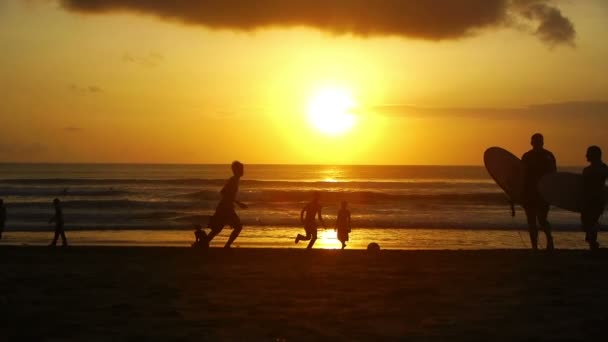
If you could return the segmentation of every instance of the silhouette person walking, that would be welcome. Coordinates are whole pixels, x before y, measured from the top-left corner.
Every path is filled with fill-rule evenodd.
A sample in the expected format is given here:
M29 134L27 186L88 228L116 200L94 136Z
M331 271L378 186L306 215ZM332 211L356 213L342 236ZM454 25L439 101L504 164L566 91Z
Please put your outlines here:
M351 231L351 214L347 207L347 202L342 200L341 204L341 208L338 212L335 229L337 232L337 237L339 241L340 241L342 245L342 249L346 248L346 243L349 239L349 235L348 235Z
M307 204L302 210L300 214L300 220L304 225L304 227L306 234L305 236L298 234L295 240L296 245L300 241L310 241L306 249L311 249L317 239L317 227L316 216L317 216L322 225L325 226L322 216L321 211L321 206L319 202L320 195L319 192L314 192L312 201Z
M5 223L7 218L7 214L6 207L5 207L3 199L0 199L0 240L2 239L2 235L4 231L5 227Z
M601 149L597 146L590 146L587 150L586 157L590 165L583 169L583 197L581 215L581 223L586 235L585 239L588 243L591 250L595 250L599 248L599 244L597 240L599 221L600 216L602 215L605 207L605 196L604 189L606 180L608 176L608 166L602 162L602 154Z
M552 251L554 247L550 224L547 219L549 211L549 204L544 201L538 190L538 184L543 175L556 172L556 161L554 155L549 151L544 148L544 137L539 132L531 136L531 144L533 148L522 156L522 160L524 168L524 176L522 198L523 205L526 215L531 243L534 250L538 250L538 231L537 222L545 232L547 240L547 250Z
M57 197L53 201L54 209L55 213L54 214L49 221L49 223L55 223L55 229L54 236L53 240L49 246L55 247L59 236L61 236L62 242L62 247L67 247L68 245L64 229L64 219L60 201Z
M229 238L224 247L229 248L234 241L239 235L242 229L242 225L239 218L234 209L235 202L241 209L247 209L247 206L243 203L236 200L236 196L238 191L239 183L240 178L244 175L244 165L238 161L234 161L231 166L233 175L225 184L221 191L221 198L216 208L214 215L210 218L209 227L212 229L207 237L207 244L209 244L216 235L221 232L225 225L230 225L233 230Z

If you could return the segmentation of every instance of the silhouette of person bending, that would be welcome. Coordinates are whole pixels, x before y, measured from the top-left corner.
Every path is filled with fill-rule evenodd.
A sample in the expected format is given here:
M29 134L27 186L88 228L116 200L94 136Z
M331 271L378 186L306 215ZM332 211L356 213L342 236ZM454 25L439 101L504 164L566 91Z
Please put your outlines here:
M550 223L547 219L549 211L549 204L544 201L538 190L538 184L543 175L556 172L556 160L553 154L544 148L544 137L539 132L531 136L531 144L533 148L522 156L522 160L524 168L524 176L522 198L523 206L526 214L531 243L534 250L538 250L538 233L537 222L545 232L547 240L547 250L553 250L554 246Z
M209 247L208 246L207 239L207 235L202 229L202 225L198 224L197 223L194 233L195 237L195 241L192 245L192 247L199 248Z
M346 248L346 243L349 239L349 235L348 235L351 231L351 214L347 207L347 202L342 200L341 204L341 208L338 212L335 229L337 232L337 236L338 240L342 243L342 249Z
M600 216L602 215L605 207L605 185L608 174L608 166L602 162L602 154L601 149L597 146L592 146L587 149L586 157L590 165L583 169L583 197L581 215L581 223L586 235L585 239L589 244L590 250L595 250L599 248L599 244L597 240L599 221Z
M2 235L4 231L5 227L6 217L7 219L7 213L6 208L4 204L3 199L0 199L0 240L2 239Z
M57 197L53 201L53 203L55 212L49 221L49 223L55 223L55 227L54 238L49 246L56 246L57 241L60 235L61 236L63 248L68 246L68 245L64 229L64 221L63 214L60 201Z
M234 209L235 202L242 210L248 208L245 204L236 200L240 178L244 175L244 165L238 161L234 161L231 166L233 175L225 184L221 191L221 198L216 208L214 215L210 218L209 225L211 230L207 237L207 244L209 244L216 235L221 232L225 225L229 225L234 229L224 247L229 248L234 241L239 235L242 229L242 225L239 218Z
M296 245L300 241L310 241L306 249L311 249L317 239L317 227L316 216L317 216L322 225L325 226L322 216L321 211L321 206L319 202L320 195L319 192L314 192L313 196L313 200L306 205L302 210L300 214L300 220L304 225L306 236L298 234L295 240Z

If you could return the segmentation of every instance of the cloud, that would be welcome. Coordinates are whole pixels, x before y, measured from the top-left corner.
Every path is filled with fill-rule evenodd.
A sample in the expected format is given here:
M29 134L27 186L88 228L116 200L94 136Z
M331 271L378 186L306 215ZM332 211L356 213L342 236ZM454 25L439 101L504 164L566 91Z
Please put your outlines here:
M517 0L514 5L519 11L523 17L531 21L537 21L539 24L534 33L542 40L552 45L554 45L565 42L569 43L573 43L576 35L575 29L573 24L569 19L564 16L558 8L549 5L549 1L533 0Z
M191 25L199 25L213 29L224 29L248 31L272 27L310 27L338 34L350 33L359 36L397 36L436 41L463 38L489 28L532 26L534 34L544 41L553 45L561 43L572 44L575 37L574 25L554 4L552 0L336 0L184 0L178 1L156 0L59 0L62 6L69 11L88 14L97 14L125 12L155 16L162 19L176 21Z
M81 86L74 84L70 84L68 88L72 91L79 94L89 94L102 93L103 89L98 86L93 85L85 86Z
M374 107L370 109L380 115L398 117L425 117L423 118L442 117L478 118L499 119L544 119L548 120L563 119L591 119L608 120L608 101L573 101L569 102L563 102L543 104L535 104L519 108L440 108L420 107L409 105L386 105Z
M137 64L142 66L149 67L154 67L159 65L164 60L164 56L161 54L152 52L146 55L134 55L129 53L125 53L122 59L124 62Z

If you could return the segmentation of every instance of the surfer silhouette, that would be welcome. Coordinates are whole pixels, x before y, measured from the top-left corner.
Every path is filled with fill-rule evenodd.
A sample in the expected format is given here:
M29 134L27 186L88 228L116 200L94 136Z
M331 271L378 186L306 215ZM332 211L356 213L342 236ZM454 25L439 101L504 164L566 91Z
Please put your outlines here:
M312 201L305 205L300 214L300 220L304 225L304 227L306 234L305 236L298 234L295 240L296 245L300 241L310 241L306 249L311 249L317 239L317 227L316 217L317 215L320 223L325 226L322 216L321 211L321 206L319 202L320 196L320 192L314 192Z
M6 207L5 207L3 199L0 199L0 240L2 239L2 235L5 228L5 224L7 216L7 214Z
M544 148L544 138L542 134L537 133L531 136L531 144L533 148L522 156L522 160L524 171L524 175L522 197L522 203L526 214L531 244L534 250L538 250L538 230L537 223L544 230L547 240L547 250L554 250L554 244L549 221L548 223L549 204L544 201L538 190L538 184L543 175L556 172L556 160L553 154Z
M588 243L591 250L595 250L599 248L599 244L597 239L599 224L599 218L603 213L605 206L605 192L604 194L605 183L608 176L608 166L602 162L602 154L601 149L597 146L590 146L587 150L586 155L587 161L591 164L583 169L583 196L581 212L581 221L583 229L586 234L585 239Z
M60 235L61 236L62 242L62 247L67 247L68 245L64 229L64 219L60 201L57 197L53 201L54 209L55 213L54 214L49 221L49 223L55 223L55 229L54 236L53 240L49 246L53 247L56 246L57 241Z
M241 209L247 209L247 205L235 199L238 191L239 183L240 178L244 175L244 165L238 161L234 161L231 166L233 174L231 178L228 179L221 191L221 198L216 208L214 215L210 219L209 226L211 230L207 237L207 244L209 244L216 235L221 232L225 225L230 225L233 230L229 238L224 247L229 248L234 241L239 235L242 229L242 225L239 218L234 209L235 202Z
M351 231L351 214L347 207L347 202L342 200L340 209L338 212L335 229L337 232L337 237L339 241L340 241L342 245L343 250L346 246L346 241L349 241L349 234Z

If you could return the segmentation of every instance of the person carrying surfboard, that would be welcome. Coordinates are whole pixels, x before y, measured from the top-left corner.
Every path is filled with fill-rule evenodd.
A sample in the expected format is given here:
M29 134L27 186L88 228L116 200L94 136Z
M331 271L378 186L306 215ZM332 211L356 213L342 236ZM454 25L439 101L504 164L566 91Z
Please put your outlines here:
M244 175L244 165L238 161L234 161L231 166L233 175L225 184L221 191L221 198L217 206L214 214L210 219L209 226L211 230L207 237L207 245L223 229L225 225L229 225L234 229L224 247L225 248L229 248L234 241L239 235L242 229L242 225L239 218L234 209L235 202L241 209L247 209L247 205L241 202L236 200L240 178Z
M590 146L587 150L586 155L587 161L591 164L583 169L583 196L581 212L581 221L583 229L586 234L585 239L589 244L590 250L595 250L599 248L599 244L597 240L599 221L600 216L602 215L605 207L605 185L608 174L608 166L602 162L602 154L601 149L597 146Z
M526 214L531 244L534 250L538 250L538 230L537 223L544 230L547 240L547 250L554 250L554 244L550 224L548 221L549 205L541 196L538 190L538 184L543 175L556 172L556 160L553 154L544 148L544 138L542 134L537 133L531 136L532 149L522 156L522 162L524 171L524 175L522 197L522 203Z

